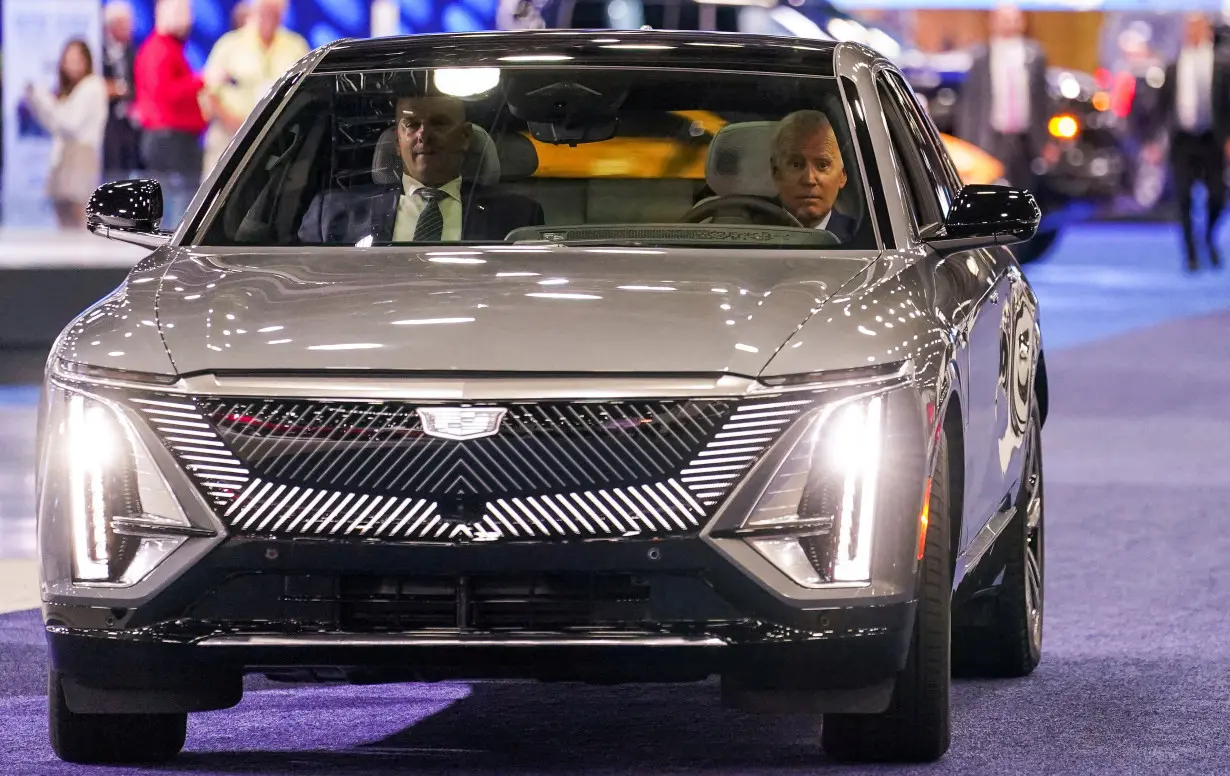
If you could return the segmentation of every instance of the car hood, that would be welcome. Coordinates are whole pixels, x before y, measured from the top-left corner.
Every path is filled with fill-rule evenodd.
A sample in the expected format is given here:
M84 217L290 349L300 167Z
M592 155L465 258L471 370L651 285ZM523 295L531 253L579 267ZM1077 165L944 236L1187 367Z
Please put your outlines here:
M866 267L874 254L846 252L539 247L508 246L484 249L273 249L260 252L183 250L171 263L160 285L157 320L176 370L182 374L217 371L318 370L407 370L427 372L676 373L723 373L755 376L822 301Z

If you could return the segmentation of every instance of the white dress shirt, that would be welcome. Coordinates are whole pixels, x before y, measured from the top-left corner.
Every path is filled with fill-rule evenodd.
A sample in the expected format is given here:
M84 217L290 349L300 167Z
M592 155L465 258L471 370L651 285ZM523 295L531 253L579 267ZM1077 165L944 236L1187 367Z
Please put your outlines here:
M1027 132L1030 126L1030 77L1027 59L1027 48L1023 37L992 39L989 48L989 62L991 74L991 101L990 122L993 129L1002 134L1021 134Z
M413 241L417 221L427 204L426 200L417 193L419 189L429 188L407 174L403 174L403 193L399 199L393 234L393 242L409 242ZM458 177L438 188L446 194L439 202L443 224L441 242L457 241L461 239L462 225L462 204L460 198L462 178Z
M832 209L812 228L817 229L826 229L832 215Z
M1214 52L1211 42L1197 47L1185 47L1181 50L1176 67L1176 113L1180 126L1186 131L1193 133L1201 133L1209 129L1212 123L1212 82L1214 63Z

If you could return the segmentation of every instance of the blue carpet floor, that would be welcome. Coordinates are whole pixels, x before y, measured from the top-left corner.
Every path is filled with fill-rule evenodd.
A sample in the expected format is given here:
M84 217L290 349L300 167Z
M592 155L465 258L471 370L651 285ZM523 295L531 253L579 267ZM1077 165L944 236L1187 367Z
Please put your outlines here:
M45 742L44 652L36 615L22 612L0 619L0 772L18 774L147 773L543 774L696 773L1161 774L1230 774L1230 546L1230 279L1220 274L1182 275L1170 230L1119 226L1084 229L1068 237L1055 259L1029 269L1042 299L1053 412L1044 433L1048 532L1045 655L1037 673L1023 680L959 682L954 686L954 737L949 756L931 767L845 768L824 761L814 719L743 716L719 708L716 684L590 688L567 685L459 684L275 689L256 681L238 708L191 717L187 751L166 769L86 769L59 764Z

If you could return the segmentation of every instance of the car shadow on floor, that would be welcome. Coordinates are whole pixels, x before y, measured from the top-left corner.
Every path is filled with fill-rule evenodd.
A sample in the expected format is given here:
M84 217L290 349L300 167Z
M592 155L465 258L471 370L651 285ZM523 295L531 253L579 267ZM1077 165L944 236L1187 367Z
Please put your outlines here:
M826 759L819 742L819 718L747 715L720 708L716 681L699 684L590 687L571 685L475 684L465 697L399 731L371 743L335 751L185 752L169 769L184 772L280 774L305 771L351 774L537 774L706 772L711 773L881 773L885 766L842 766ZM1215 666L1195 661L1173 663L1120 659L1049 660L1032 676L1021 680L961 681L954 684L953 748L940 764L891 768L893 773L1121 773L1218 758L1215 743L1228 728L1212 699L1209 681ZM278 723L265 719L263 734L273 735Z

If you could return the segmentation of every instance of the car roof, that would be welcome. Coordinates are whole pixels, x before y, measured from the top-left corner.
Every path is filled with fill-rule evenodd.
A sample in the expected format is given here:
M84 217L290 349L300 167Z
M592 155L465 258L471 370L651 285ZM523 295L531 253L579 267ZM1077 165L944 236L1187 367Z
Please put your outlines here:
M517 63L552 64L547 60L532 60L534 56L565 55L569 66L587 65L605 67L668 67L756 71L789 74L834 76L834 53L842 44L828 41L733 33L651 30L535 30L395 36L367 39L345 39L331 45L312 71L319 74L420 67L479 66L506 66ZM518 57L511 61L503 57Z

